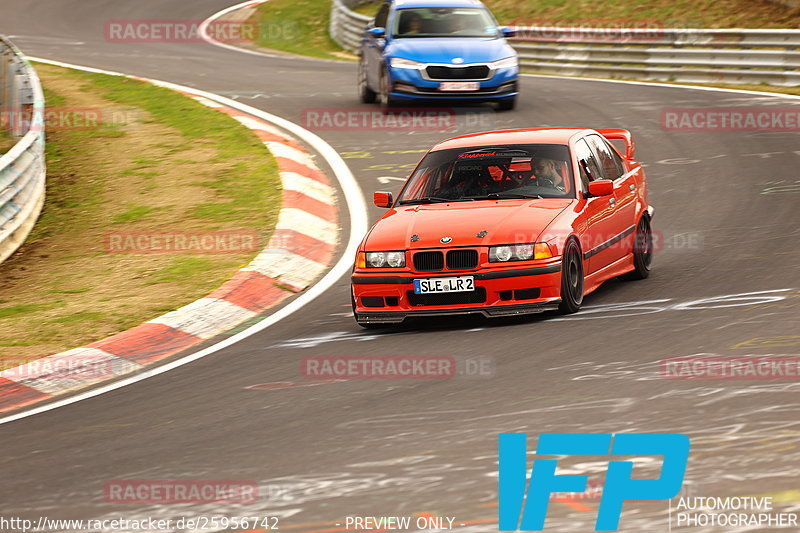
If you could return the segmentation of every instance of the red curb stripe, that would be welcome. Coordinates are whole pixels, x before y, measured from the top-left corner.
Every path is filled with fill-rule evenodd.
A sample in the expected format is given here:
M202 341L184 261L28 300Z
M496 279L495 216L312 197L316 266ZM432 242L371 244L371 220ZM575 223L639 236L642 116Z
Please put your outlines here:
M92 343L88 347L101 349L113 355L127 359L143 365L156 361L203 341L198 337L163 324L148 322L103 340Z
M259 312L267 309L285 299L293 293L280 288L276 284L276 280L255 271L238 271L234 277L208 296L210 298L218 298L254 312Z
M25 385L16 382L0 376L0 412L9 411L18 408L52 397L50 394L43 393Z
M250 130L263 142L275 142L284 144L291 145L296 148L296 146L291 144L288 140L281 136L264 130Z
M269 243L269 248L280 248L326 265L335 252L335 245L322 241L290 229L276 229L273 234Z
M325 184L330 184L326 175L318 169L313 169L294 160L282 157L276 157L280 171L293 172Z
M288 190L283 190L283 200L282 209L291 208L302 210L333 223L337 223L337 210L335 206L330 204L325 203L308 196L298 191Z
M303 146L296 142L276 134L262 130L252 130L264 143L275 142L286 145L299 151L307 154L308 153Z

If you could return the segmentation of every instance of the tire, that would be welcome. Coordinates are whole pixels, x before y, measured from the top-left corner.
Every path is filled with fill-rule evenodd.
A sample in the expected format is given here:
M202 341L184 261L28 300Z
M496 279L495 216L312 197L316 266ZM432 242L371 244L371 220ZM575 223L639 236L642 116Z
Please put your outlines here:
M366 68L362 58L359 62L358 71L358 92L359 98L362 103L369 104L375 103L377 100L378 94L369 87L367 79Z
M386 72L384 71L381 76L380 81L380 89L379 96L381 105L384 109L388 109L394 107L395 103L389 94L387 78Z
M577 312L580 308L583 301L584 285L584 274L582 253L578 244L574 239L570 239L566 244L563 256L562 263L561 302L559 305L559 311L563 314L569 314Z
M503 111L509 111L515 109L516 100L516 96L515 97L509 98L498 101L498 110Z
M632 281L646 279L650 274L653 255L653 241L650 221L648 216L642 216L637 226L635 235L633 256L634 260L634 271L619 277L627 281Z

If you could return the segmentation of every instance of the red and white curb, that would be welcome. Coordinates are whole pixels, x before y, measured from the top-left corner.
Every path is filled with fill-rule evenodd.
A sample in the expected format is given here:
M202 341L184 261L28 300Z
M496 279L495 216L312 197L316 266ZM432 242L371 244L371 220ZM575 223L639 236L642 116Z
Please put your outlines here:
M316 165L313 157L299 142L263 120L237 109L220 104L192 91L154 80L132 77L137 79L176 90L205 105L227 114L255 133L276 159L282 184L282 206L274 232L266 248L247 266L236 273L234 277L208 296L128 330L85 346L49 356L0 373L0 412L9 411L133 372L222 333L274 306L293 294L307 288L328 269L336 250L339 230L336 194L327 177Z

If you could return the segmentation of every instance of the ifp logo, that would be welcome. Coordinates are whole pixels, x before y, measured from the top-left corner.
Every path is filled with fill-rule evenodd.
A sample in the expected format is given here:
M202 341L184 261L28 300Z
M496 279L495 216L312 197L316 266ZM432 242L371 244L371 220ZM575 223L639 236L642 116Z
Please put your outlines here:
M595 526L595 531L617 531L624 500L659 500L672 498L680 492L686 468L690 446L689 438L682 434L543 434L539 436L536 455L658 455L664 457L660 477L652 480L632 479L633 461L610 461L607 472ZM526 498L527 463L526 458L526 434L499 434L499 530L504 531L539 531L543 530L551 493L567 492L580 493L587 489L588 476L555 475L557 460L534 459Z

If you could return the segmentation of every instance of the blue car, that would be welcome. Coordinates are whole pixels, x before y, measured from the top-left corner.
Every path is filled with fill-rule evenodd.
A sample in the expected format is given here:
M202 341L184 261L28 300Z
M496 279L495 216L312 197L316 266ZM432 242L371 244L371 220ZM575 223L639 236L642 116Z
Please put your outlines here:
M378 101L388 107L401 103L422 100L451 100L486 102L496 102L501 110L513 109L518 93L518 60L516 52L505 40L514 34L512 30L499 26L487 8L479 0L394 0L383 4L374 21L366 30L361 43L358 82L361 101L368 104Z

